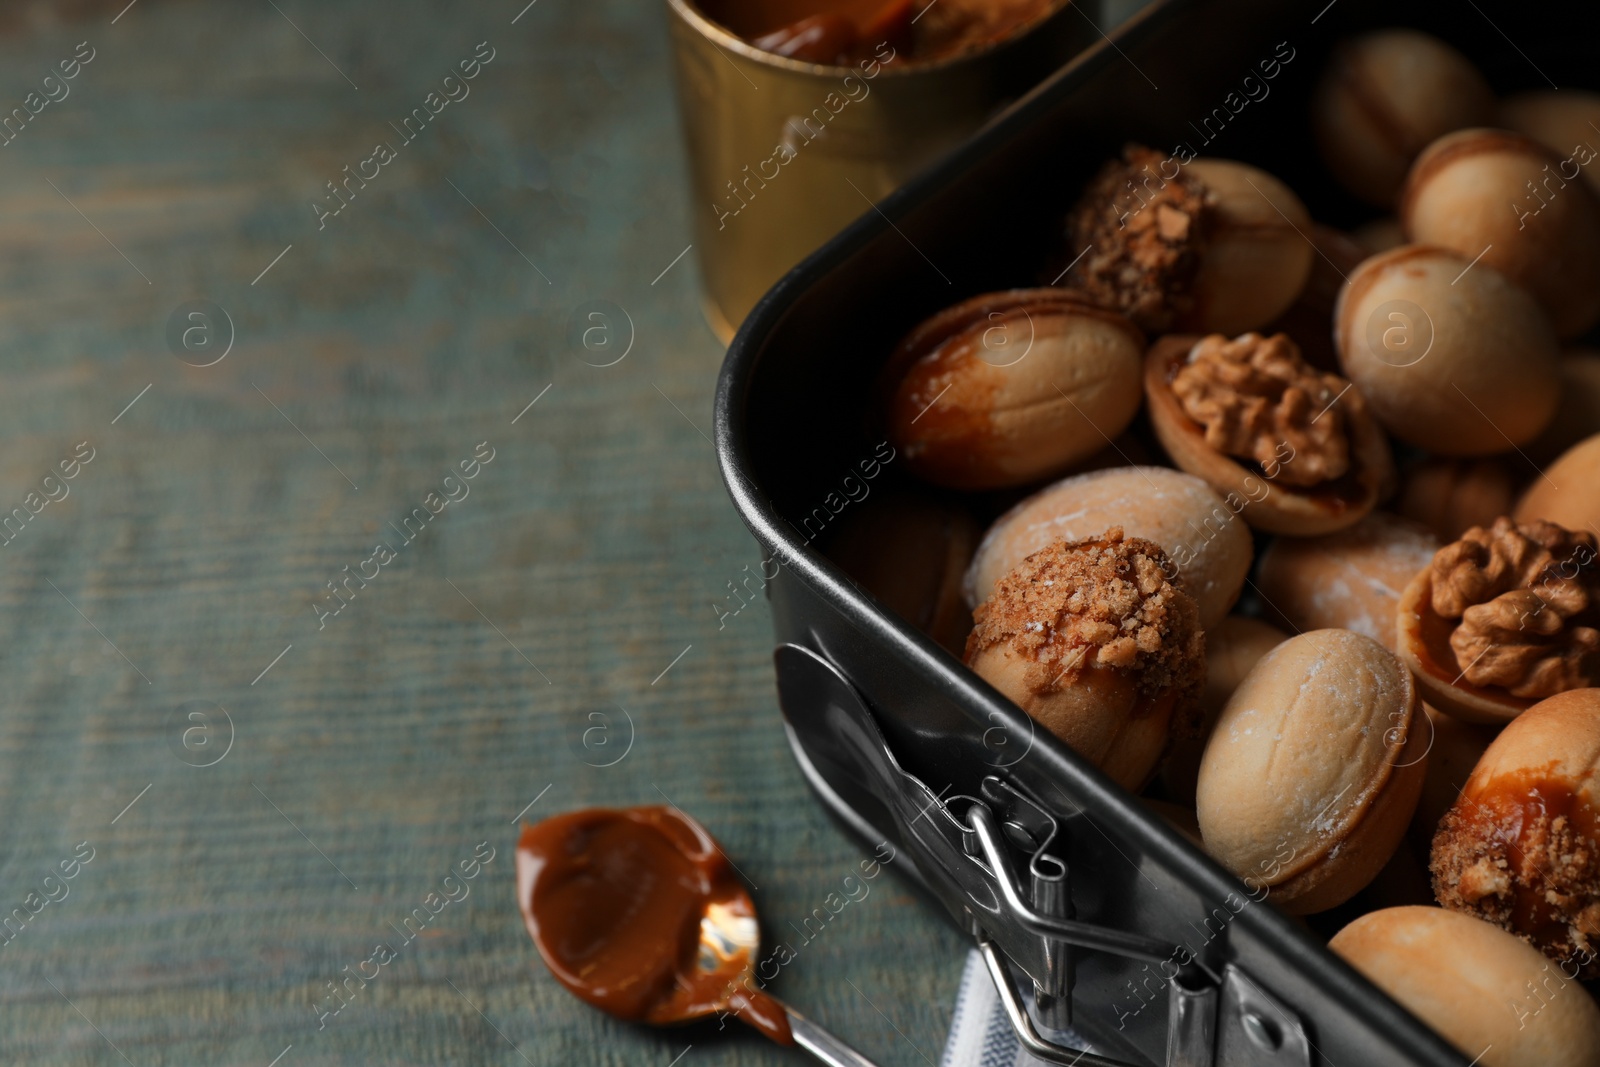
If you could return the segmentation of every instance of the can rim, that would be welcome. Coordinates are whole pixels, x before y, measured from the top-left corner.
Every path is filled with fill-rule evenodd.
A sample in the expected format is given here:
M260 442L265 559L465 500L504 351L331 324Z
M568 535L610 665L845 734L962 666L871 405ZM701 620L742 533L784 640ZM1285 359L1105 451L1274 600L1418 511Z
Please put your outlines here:
M797 60L759 49L700 12L690 0L666 0L667 6L684 22L718 47L735 52L747 60L779 70L822 77L842 77L858 74L859 66L816 63ZM1053 8L1031 21L1021 24L1004 36L981 47L931 61L907 62L898 68L892 67L892 61L880 64L882 68L876 76L903 78L947 70L983 59L1023 38L1070 8L1080 7L1079 0L1059 0Z

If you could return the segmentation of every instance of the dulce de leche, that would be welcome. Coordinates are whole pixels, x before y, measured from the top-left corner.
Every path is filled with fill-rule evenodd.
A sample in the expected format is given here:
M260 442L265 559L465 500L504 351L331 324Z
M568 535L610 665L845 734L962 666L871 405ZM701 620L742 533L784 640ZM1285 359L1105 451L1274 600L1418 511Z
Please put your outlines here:
M808 62L852 64L869 56L874 48L885 44L898 51L910 48L913 0L769 0L729 2L702 0L701 6L707 14L763 51Z
M900 54L913 61L933 61L993 46L1050 14L1063 0L805 0L698 0L696 6L706 15L761 50L809 63L850 65L876 57L886 63Z
M620 1019L660 1025L728 1011L781 1044L793 1042L784 1006L755 988L747 973L759 940L755 908L719 846L704 827L671 807L645 806L627 809L587 809L562 814L523 828L516 855L519 904L528 930L549 970L573 995Z

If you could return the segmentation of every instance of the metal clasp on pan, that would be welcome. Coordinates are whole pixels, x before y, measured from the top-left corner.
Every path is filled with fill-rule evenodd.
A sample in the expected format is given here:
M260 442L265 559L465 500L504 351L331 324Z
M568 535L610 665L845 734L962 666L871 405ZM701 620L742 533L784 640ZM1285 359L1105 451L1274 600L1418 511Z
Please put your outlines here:
M975 939L1020 1042L1039 1060L1082 1067L1143 1067L1060 1045L1038 1031L1063 1029L1071 1023L1075 963L1082 952L1096 952L1163 965L1169 995L1165 1067L1311 1067L1310 1043L1300 1018L1231 963L1219 974L1192 959L1192 953L1162 940L1081 921L1075 917L1061 823L1051 811L1016 784L994 774L982 780L979 796L941 797L901 765L858 692L829 661L806 647L785 643L776 652L780 698L791 727L842 767L847 767L893 818L900 840L931 891ZM1030 978L1035 1009L1031 1014L1012 972ZM1028 856L1026 885L1018 878L1013 850Z

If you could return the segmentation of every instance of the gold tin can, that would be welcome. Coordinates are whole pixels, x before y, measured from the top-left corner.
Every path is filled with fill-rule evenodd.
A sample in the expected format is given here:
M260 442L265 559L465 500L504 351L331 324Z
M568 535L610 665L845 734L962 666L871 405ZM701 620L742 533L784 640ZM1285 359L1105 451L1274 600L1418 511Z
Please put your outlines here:
M966 138L997 111L1100 36L1091 11L1082 3L1069 3L984 49L941 60L909 62L886 43L854 68L803 62L760 51L701 14L688 0L668 0L681 114L688 149L695 233L707 321L725 344L761 296L789 269L927 163Z

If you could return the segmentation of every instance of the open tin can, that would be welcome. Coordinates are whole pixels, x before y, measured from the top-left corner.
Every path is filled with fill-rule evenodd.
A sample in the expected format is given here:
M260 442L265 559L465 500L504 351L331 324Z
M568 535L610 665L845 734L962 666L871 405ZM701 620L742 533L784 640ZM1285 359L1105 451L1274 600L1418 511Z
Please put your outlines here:
M1019 708L852 580L819 550L844 511L903 477L903 467L870 430L875 379L897 341L931 314L974 294L1035 285L1059 249L1064 214L1099 166L1130 141L1251 162L1285 179L1322 222L1351 229L1372 215L1326 175L1305 120L1312 89L1333 45L1350 34L1400 23L1436 34L1468 55L1501 94L1552 83L1595 86L1590 47L1600 12L1566 10L1566 24L1521 21L1512 47L1491 20L1470 10L1352 0L1301 6L1258 0L1158 0L817 251L760 300L733 340L719 381L714 425L721 469L735 506L760 545L776 634L779 696L795 757L826 808L869 841L892 840L934 900L981 948L1024 1046L1050 1062L1185 1067L1469 1067L1465 1057L1276 909L1252 902L1247 886L1031 720ZM1269 91L1240 106L1239 84L1269 57L1279 65ZM1095 1044L1095 1057L1059 1048L1050 1031L1069 1025Z
M667 0L680 106L687 144L694 225L708 323L725 343L767 288L805 256L928 163L961 142L1006 103L1015 99L1099 37L1097 0L1073 0L981 49L947 58L913 62L885 41L855 67L810 63L761 51L710 19L690 0Z

